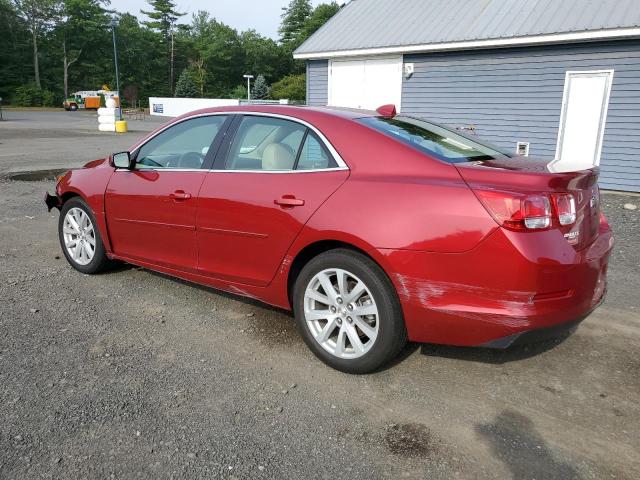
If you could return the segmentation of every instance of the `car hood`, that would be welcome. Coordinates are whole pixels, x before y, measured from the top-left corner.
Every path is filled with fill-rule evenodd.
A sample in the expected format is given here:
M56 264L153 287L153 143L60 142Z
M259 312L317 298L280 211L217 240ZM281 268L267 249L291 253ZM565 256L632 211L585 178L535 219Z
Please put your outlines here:
M82 168L86 169L91 168L95 168L103 165L108 164L109 157L93 160L84 164Z

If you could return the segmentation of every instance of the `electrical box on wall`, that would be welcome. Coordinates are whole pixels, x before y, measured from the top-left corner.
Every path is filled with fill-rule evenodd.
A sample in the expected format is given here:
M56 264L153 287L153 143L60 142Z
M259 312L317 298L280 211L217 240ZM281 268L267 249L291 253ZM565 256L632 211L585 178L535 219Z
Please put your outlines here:
M516 154L522 156L529 156L529 149L530 145L529 142L517 142L516 149Z
M413 75L414 71L414 63L405 63L403 68L404 72L404 77L408 79L409 78Z

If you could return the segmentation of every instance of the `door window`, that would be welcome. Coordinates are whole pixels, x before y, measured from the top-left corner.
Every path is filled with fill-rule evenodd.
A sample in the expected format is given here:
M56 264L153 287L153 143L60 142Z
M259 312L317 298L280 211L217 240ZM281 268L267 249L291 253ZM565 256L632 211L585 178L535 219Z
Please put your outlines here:
M309 132L301 149L296 168L298 170L309 170L333 168L337 167L336 162L318 138L313 132Z
M191 169L198 169L203 167L205 158L215 138L228 116L222 115L214 115L195 118L178 123L159 134L141 147L136 157L136 168L143 169L148 168L159 169L168 168Z
M233 170L281 170L285 171L294 169L295 162L306 127L296 122L272 117L254 116L245 116L241 121L230 148L224 169Z

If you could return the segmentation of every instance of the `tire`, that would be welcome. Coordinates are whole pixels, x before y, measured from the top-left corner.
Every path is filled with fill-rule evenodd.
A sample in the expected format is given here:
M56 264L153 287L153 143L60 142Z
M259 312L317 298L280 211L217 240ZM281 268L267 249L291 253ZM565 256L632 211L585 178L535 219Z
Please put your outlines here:
M58 225L59 240L63 252L70 265L77 270L86 274L94 274L102 271L109 267L111 263L107 256L95 218L90 208L80 197L74 197L65 202L61 209ZM67 222L68 217L72 218L76 225L81 224L80 234L73 225L71 219ZM75 244L80 246L80 249L71 247L74 238L76 239ZM78 244L78 237L85 243ZM90 245L92 240L95 245Z
M371 372L385 365L398 355L407 342L407 335L399 299L391 282L383 270L367 256L349 249L334 249L318 255L306 264L296 279L293 295L294 313L298 328L305 342L315 355L326 364L345 373L360 374ZM323 285L334 289L328 295ZM343 279L340 287L339 276Z
M70 108L71 111L76 111L78 110L78 106L76 105L71 105Z

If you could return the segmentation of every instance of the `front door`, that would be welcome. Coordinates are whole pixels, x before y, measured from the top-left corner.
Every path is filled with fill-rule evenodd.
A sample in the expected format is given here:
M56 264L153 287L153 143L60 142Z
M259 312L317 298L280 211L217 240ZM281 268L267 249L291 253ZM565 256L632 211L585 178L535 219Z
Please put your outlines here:
M200 193L197 223L199 252L199 270L206 275L239 283L262 286L268 284L273 278L287 251L309 218L317 209L348 177L348 170L335 159L319 135L304 125L287 119L249 115L242 117L234 137L226 147L227 153L216 159L215 169L207 175Z
M556 157L552 164L554 171L573 171L591 168L599 164L610 92L614 70L607 71L577 72L567 72L561 117Z
M213 159L215 147L219 140L229 117L220 115L195 117L176 124L156 135L131 155L136 159L134 169L117 169L110 178L105 197L105 208L110 238L114 253L120 257L186 270L195 271L197 263L197 248L195 223L198 193Z

